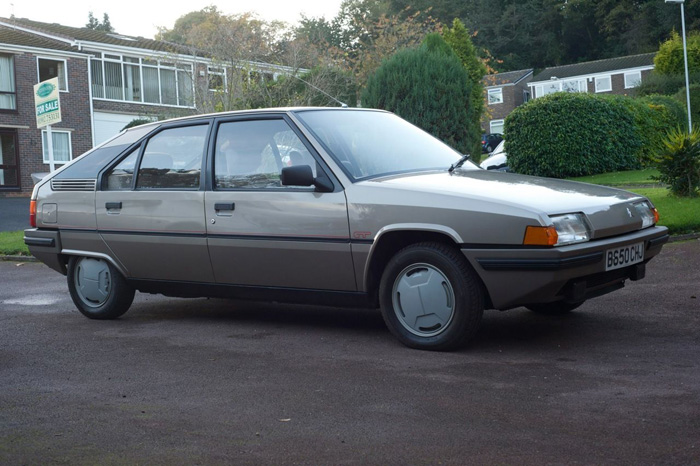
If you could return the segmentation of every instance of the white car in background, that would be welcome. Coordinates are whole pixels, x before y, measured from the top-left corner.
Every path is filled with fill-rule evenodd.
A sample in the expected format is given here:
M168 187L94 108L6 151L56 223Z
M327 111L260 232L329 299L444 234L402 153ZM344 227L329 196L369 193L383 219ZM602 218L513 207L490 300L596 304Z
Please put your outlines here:
M504 149L504 142L506 141L501 141L491 154L491 155L484 160L480 163L480 167L487 170L495 170L509 172L510 170L507 163L507 155Z

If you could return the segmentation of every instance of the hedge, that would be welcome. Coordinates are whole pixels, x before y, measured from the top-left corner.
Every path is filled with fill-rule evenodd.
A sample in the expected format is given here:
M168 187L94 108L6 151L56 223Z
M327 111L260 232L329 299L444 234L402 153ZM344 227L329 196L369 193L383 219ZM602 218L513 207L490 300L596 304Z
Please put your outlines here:
M639 168L639 157L643 144L640 131L635 122L635 116L627 103L621 100L580 93L556 93L532 101L515 109L506 119L504 134L510 169L518 173L561 178L588 175Z

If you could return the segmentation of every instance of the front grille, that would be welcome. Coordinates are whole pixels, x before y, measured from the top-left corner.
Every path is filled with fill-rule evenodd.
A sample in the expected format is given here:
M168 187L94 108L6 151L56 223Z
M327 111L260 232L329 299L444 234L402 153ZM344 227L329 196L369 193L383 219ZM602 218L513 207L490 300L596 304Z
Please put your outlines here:
M95 191L96 187L96 179L62 179L58 180L54 179L50 181L52 190L57 191Z

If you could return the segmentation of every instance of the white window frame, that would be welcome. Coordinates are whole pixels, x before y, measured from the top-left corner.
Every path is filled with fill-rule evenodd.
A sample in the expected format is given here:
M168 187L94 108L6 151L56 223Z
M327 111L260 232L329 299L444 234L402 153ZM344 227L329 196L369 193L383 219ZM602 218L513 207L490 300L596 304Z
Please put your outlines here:
M501 104L504 102L503 92L503 88L496 88L492 89L488 89L487 93L488 95L488 105L492 105ZM501 97L497 100L493 100L491 99L495 96Z
M494 120L491 120L489 126L490 133L494 133L503 134L504 124L504 119L498 119ZM494 128L494 124L496 127L500 127L500 131L495 131Z
M637 87L641 84L642 80L642 71L633 71L631 72L626 72L624 75L625 89L629 89ZM630 85L629 81L633 79L635 79Z
M40 82L40 68L39 64L40 60L48 60L56 62L63 62L64 77L65 83L65 89L60 89L60 78L59 81L59 92L69 92L68 73L67 60L65 59L52 57L42 56L37 56L36 59L37 83Z
M56 165L60 164L64 164L69 162L73 160L72 149L72 142L71 131L59 130L52 130L52 136L56 134L67 134L68 140L69 159L60 161L55 159L54 162ZM42 151L43 164L49 164L48 155L48 147L44 144L45 140L48 141L47 131L45 129L41 131Z
M153 106L162 106L184 108L196 108L194 69L193 64L189 62L179 63L173 60L159 60L155 58L150 58L138 57L132 54L122 55L102 53L100 57L94 55L90 57L90 67L93 61L99 61L102 69L102 93L103 97L95 97L96 100L114 101ZM118 64L120 68L120 74L122 82L121 88L122 90L120 99L115 99L106 97L106 76L105 63L107 62ZM124 69L125 65L138 66L141 83L141 91L140 100L126 100L126 84L124 78ZM144 78L144 67L157 70L158 84L159 102L149 102L145 101L146 85ZM161 71L171 71L175 73L175 99L177 103L173 104L163 103L163 91ZM179 103L181 98L179 82L180 78L180 72L184 72L189 74L191 82L191 91L192 105L182 105ZM124 61L125 56L127 58L138 58L140 62ZM91 87L96 83L90 82Z
M597 93L610 92L613 90L612 87L612 75L606 75L602 76L596 76L594 80L595 84L594 86L595 88L595 92ZM609 86L605 88L599 88L599 82L605 82L603 81L607 80L609 84Z

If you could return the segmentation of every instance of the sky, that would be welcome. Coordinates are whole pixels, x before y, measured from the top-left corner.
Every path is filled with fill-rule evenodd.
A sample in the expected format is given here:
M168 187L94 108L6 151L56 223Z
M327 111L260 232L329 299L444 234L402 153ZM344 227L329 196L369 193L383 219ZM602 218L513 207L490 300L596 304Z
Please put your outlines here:
M177 18L192 11L196 11L213 4L225 14L237 14L251 11L255 12L266 21L279 20L293 24L298 21L302 13L308 17L325 17L331 20L337 13L342 0L230 0L226 1L206 0L191 0L166 2L147 0L122 0L114 2L106 2L102 0L71 0L63 2L44 0L0 0L0 17L14 16L42 22L57 23L68 26L81 27L88 22L88 14L91 10L97 19L102 20L103 14L107 13L116 32L127 35L151 38L156 34L158 26L172 28Z

